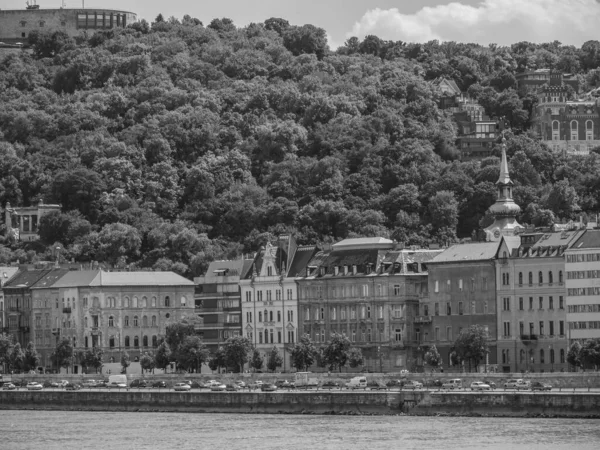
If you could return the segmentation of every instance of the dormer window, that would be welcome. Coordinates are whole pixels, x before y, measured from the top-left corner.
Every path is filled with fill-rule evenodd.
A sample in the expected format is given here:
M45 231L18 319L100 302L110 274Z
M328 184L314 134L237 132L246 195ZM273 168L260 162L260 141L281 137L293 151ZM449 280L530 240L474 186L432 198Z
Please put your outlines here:
M352 267L352 272L354 275L357 274L357 267L358 266L354 265Z
M268 276L272 276L273 274L273 267L269 265L268 267L267 265L267 274Z
M343 274L346 275L348 274L348 266L343 266Z
M321 266L319 269L321 277L322 276L326 275L326 267L324 266Z
M339 273L339 268L340 267L336 266L334 268L334 274L336 277Z

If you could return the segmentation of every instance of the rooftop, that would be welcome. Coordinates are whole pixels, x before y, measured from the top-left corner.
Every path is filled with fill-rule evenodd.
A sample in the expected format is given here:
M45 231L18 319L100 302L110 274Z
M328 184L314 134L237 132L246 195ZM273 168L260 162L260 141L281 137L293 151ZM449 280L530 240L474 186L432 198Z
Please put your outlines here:
M434 258L429 264L466 261L474 261L491 260L495 258L499 246L499 242L486 242L484 243L474 243L453 245Z
M366 238L358 238L346 239L341 241L337 243L332 246L334 251L341 250L368 249L380 248L389 249L393 248L393 241L385 238L379 237L368 237Z
M573 249L591 248L596 249L600 249L600 230L586 230L579 238L571 247Z

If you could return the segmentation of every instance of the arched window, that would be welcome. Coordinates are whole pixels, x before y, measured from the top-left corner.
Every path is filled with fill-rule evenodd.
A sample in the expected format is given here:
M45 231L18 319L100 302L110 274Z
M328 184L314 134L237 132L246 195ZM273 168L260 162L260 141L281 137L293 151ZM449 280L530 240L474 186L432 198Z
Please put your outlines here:
M85 317L84 320L84 327L87 328L88 326L88 317Z
M148 304L147 305L148 301L147 303L147 297L144 296L142 299L142 308L147 308Z
M563 283L563 274L562 270L560 271L559 272L559 283Z
M114 327L114 318L113 316L109 316L108 325L110 327Z
M551 285L553 282L553 273L554 272L550 271L548 273L548 281Z
M134 296L132 300L132 307L134 308L138 308L138 300L137 296Z
M134 347L139 347L139 338L140 337L136 336L134 338Z
M125 316L124 319L124 327L129 327L129 316Z
M158 342L157 337L158 336L154 335L152 337L152 347L156 348L158 346Z
M130 338L131 337L127 336L125 338L125 347L130 347Z
M129 308L130 306L130 301L129 297L125 296L127 297L124 297L123 302L123 307L125 308Z
M560 138L560 126L559 121L555 120L552 123L552 140L559 140Z
M152 327L156 327L157 325L157 318L156 316L152 316Z
M88 348L88 336L85 336L84 338L84 342L85 348Z
M545 356L544 349L540 349L540 364L544 364L545 362Z
M133 327L137 327L139 326L139 322L138 317L137 315L133 317Z
M538 275L538 279L539 285L542 285L543 283L543 275L542 271L539 271Z
M533 283L533 273L531 272L529 272L528 277L529 285L532 285Z
M185 307L186 305L186 300L187 300L185 296L182 296L181 299L181 307Z
M144 347L148 347L148 336L143 336L143 345Z
M170 297L168 296L166 296L164 301L165 307L170 307Z
M520 272L519 271L518 280L519 285L522 285L523 283L523 274L524 273Z
M578 123L576 120L572 120L570 123L571 135L571 140L578 140Z
M154 307L152 308L156 307L156 297L152 297L151 302L151 307Z
M555 353L554 349L550 349L550 363L553 364L555 363Z
M560 364L565 363L565 351L564 349L560 349Z
M593 140L594 128L593 121L591 120L587 120L586 123L586 140Z
M110 348L114 348L115 346L115 340L114 336L110 336L109 341L109 346Z
M147 327L148 325L148 320L147 316L143 316L142 323L143 327Z

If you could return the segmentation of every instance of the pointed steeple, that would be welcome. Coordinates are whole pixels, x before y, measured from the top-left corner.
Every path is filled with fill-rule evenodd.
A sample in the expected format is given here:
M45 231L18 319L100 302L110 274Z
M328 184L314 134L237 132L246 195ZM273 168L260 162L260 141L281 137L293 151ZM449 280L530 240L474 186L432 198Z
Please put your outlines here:
M497 182L497 200L489 209L490 213L495 217L494 223L485 229L486 235L488 241L498 241L501 236L511 236L517 234L522 227L516 220L516 216L520 213L521 209L512 199L512 189L513 183L510 179L506 153L506 142L503 136L502 141L502 157L499 178Z

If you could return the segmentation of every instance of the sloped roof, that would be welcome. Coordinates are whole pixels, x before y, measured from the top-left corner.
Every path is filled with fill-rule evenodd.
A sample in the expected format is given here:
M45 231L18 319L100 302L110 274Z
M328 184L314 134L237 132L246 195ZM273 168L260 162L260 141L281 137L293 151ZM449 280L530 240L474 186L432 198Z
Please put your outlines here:
M70 272L68 269L53 269L38 280L31 288L33 289L48 288L53 286L56 282L60 280Z
M490 260L495 258L500 242L487 242L483 243L478 243L460 244L452 246L445 250L428 263L430 264L452 262L469 261Z
M243 274L243 269L247 261L251 263L253 260L246 260L238 259L236 260L214 261L210 263L205 276L205 280L210 280L214 278L216 281L219 276L237 277L241 277Z
M46 274L51 270L49 269L44 269L40 270L26 270L20 271L11 278L3 287L3 289L18 288L29 288L31 287Z
M316 251L318 247L314 246L299 246L296 250L294 257L288 271L287 276L291 277L295 277L302 273L306 268Z
M68 288L89 286L92 282L99 274L101 270L95 269L96 270L75 271L71 271L67 273L61 278L55 282L52 286L54 288Z
M194 286L194 282L173 272L152 272L148 271L130 272L107 272L101 271L90 284L90 286Z
M574 249L587 248L600 248L600 230L586 230L580 238L570 247Z
M392 247L394 242L386 238L378 237L366 237L364 238L357 238L345 239L337 243L332 245L334 251L361 247L361 248L374 247Z
M544 233L540 239L532 246L532 248L549 247L567 246L571 246L575 242L583 235L585 235L585 230L564 230L566 231L552 232Z

